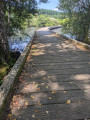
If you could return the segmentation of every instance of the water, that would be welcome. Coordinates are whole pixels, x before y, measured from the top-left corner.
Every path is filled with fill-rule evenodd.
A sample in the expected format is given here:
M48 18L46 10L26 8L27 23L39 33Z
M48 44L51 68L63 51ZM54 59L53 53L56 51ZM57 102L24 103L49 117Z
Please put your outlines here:
M24 35L21 31L17 30L19 31L15 31L16 35L9 38L9 46L11 51L19 51L21 54L25 48L30 41L31 38L33 34L36 29L35 27L30 27L32 28L26 28L25 31Z
M56 32L57 33L65 36L72 39L76 39L76 36L69 34L63 34L62 32L62 28L57 28L59 29L53 29L52 31Z

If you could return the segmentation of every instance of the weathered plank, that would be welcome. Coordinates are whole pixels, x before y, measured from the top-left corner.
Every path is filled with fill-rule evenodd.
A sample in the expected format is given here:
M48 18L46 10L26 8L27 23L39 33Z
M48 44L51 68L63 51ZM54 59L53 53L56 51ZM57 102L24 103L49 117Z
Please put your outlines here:
M85 83L86 82L54 82L50 81L46 83L46 82L37 83L37 81L35 84L35 81L31 83L28 81L27 83L23 83L18 86L18 88L19 92L23 94L24 93L31 93L36 92L34 93L39 92L43 91L41 92L55 91L66 91L70 90L68 91L72 90L70 91L75 90L83 90L84 93L86 89L86 91L89 96L90 89L89 91L90 87L90 81Z
M39 76L52 75L66 75L71 74L69 75L73 74L71 75L76 74L90 74L90 68L86 69L88 68L84 69L86 68L80 69L70 69L68 70L64 69L60 70L59 68L59 70L55 69L49 70L49 69L45 71L45 69L44 71L42 67L42 70L35 70L37 71L28 70L27 68L26 72L31 74L33 76Z
M76 103L81 102L90 101L90 89L84 91L80 90L71 90L63 91L65 90L61 91L55 91L45 92L41 92L39 91L34 93L34 92L30 94L31 93L23 91L22 95L21 93L19 93L15 96L16 100L15 98L14 101L15 103L18 99L19 102L23 99L27 101L29 105L33 106L36 105L40 104L44 105L49 104L65 104L69 101L67 100L70 100L70 103ZM32 97L33 95L33 99Z
M89 101L85 101L85 102L66 104L52 104L48 105L32 106L28 106L25 108L18 110L16 108L15 114L13 110L13 112L14 116L12 116L19 120L25 120L27 117L27 120L40 120L38 119L45 120L84 120L90 118L90 103Z

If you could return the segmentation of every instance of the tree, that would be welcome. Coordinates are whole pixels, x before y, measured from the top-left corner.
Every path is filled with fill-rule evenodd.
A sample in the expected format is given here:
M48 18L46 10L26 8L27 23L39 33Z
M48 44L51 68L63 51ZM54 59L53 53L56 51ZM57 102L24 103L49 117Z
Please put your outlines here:
M37 10L39 15L43 15L41 14L46 15L47 15L51 17L53 17L57 19L60 19L61 18L61 14L63 13L52 10L43 9L39 9Z
M9 48L7 36L6 32L5 23L5 15L4 6L5 8L3 1L4 0L1 0L0 3L0 63L3 62L7 61L5 62L7 62L9 58Z
M47 0L40 0L40 2L47 3L49 1Z
M37 3L35 0L23 0L19 1L15 0L4 0L5 8L5 12L6 10L5 15L5 20L7 24L6 25L7 32L9 36L13 33L13 29L15 28L16 29L22 29L22 25L23 23L26 19L30 18L30 14L34 14L33 15L36 13Z
M71 34L76 36L77 40L85 42L88 38L88 32L90 24L90 4L89 0L59 0L59 4L60 3L58 7L61 11L62 9L65 18L68 18L68 22L64 24L64 28L63 26L65 32L70 33L71 33Z

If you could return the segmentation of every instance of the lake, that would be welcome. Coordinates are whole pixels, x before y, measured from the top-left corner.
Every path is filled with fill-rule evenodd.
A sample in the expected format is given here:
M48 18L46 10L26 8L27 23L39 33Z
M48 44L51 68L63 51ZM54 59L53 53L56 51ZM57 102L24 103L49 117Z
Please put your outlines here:
M31 28L27 28L23 31L25 31L24 34L21 30L20 32L19 30L15 31L15 36L10 37L8 41L9 41L10 52L11 51L19 51L21 54L25 48L30 41L31 38L34 33L34 31L37 29L34 27L29 27Z

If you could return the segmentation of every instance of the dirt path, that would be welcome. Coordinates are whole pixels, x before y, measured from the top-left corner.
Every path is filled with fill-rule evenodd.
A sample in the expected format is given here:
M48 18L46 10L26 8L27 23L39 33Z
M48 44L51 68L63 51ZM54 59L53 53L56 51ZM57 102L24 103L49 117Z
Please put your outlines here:
M32 46L32 49L28 56L27 60L23 69L21 75L19 79L19 83L17 87L13 97L11 101L10 108L11 109L9 114L8 115L8 120L89 120L90 116L90 53L81 50L68 42L68 41L61 37L57 36L49 31L48 30L47 28L42 28L37 31L37 34Z

